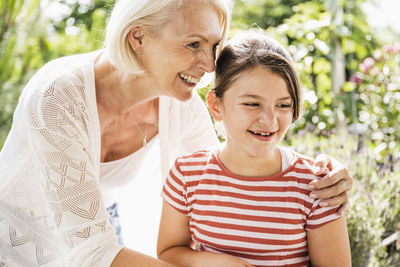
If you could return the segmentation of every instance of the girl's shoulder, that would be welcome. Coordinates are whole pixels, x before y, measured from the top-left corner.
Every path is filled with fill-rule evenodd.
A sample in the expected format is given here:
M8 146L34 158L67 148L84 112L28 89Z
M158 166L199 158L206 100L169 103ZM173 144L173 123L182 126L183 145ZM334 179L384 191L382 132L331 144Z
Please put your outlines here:
M197 161L207 161L213 154L215 150L215 147L213 146L211 147L199 150L196 151L185 155L179 156L177 159L178 162Z
M289 166L295 169L301 169L310 173L314 173L315 167L315 159L309 156L300 153L291 148L285 147L280 147L281 152L283 157L286 157L289 163Z

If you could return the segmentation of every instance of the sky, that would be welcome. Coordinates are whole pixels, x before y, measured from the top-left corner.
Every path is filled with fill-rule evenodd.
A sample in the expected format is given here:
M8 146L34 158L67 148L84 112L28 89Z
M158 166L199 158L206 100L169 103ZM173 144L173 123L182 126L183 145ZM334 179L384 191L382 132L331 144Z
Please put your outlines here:
M400 8L400 0L381 0L377 1L376 5L369 3L364 4L363 8L367 15L367 19L371 27L376 29L380 29L389 26L394 30L400 34L400 18L399 14Z

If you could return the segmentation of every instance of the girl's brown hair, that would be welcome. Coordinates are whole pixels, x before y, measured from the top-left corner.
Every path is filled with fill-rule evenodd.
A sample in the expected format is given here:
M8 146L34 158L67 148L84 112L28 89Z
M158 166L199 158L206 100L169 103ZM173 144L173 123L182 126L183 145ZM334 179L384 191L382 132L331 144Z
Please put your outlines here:
M224 93L238 77L243 72L259 66L265 67L273 72L278 74L286 81L293 104L293 121L297 120L301 111L302 106L300 82L290 55L286 49L278 42L262 33L254 31L249 31L236 35L222 50L216 64L216 78L214 91L217 97L223 98Z

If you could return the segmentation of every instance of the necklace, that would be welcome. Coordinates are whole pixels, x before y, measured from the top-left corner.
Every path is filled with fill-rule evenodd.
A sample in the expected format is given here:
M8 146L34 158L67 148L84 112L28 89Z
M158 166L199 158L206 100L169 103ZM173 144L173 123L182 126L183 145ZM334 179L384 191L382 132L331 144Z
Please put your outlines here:
M131 113L129 113L130 117L134 120L136 128L137 128L140 134L143 141L142 142L142 147L145 147L147 144L147 135L144 133L146 133L148 129L149 123L147 123L143 133L142 129L140 128L135 115ZM117 84L119 92L122 98L124 99L124 97L121 91L120 86L120 82L116 73L115 78L115 80ZM153 114L154 110L154 100L150 100L151 103L150 112L149 114Z
M147 135L143 133L137 122L136 117L135 115L131 114L130 115L133 119L135 122L135 124L140 133L142 138L143 138L142 146L145 147L147 144ZM148 114L153 114L154 106L154 102L152 99L151 102L150 113ZM149 124L150 123L147 123L145 128L145 132L146 134Z

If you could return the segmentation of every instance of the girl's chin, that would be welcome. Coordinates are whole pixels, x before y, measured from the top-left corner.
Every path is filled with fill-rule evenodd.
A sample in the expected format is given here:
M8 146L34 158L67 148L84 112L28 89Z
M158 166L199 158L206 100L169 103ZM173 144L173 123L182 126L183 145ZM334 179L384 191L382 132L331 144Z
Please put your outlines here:
M247 153L249 157L254 158L264 158L264 159L275 156L274 150L278 147L275 145L272 146L266 147L256 147L253 149L247 149Z

